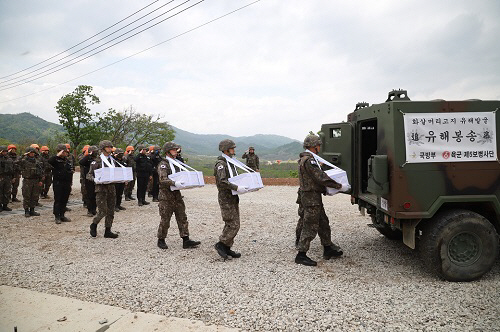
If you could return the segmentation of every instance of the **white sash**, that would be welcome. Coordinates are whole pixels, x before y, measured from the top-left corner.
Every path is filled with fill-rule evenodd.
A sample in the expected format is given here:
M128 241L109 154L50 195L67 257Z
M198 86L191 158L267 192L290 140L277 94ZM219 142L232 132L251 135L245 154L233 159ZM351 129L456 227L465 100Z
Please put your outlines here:
M234 165L248 173L255 172L255 171L244 164L238 160L227 155L223 153L222 152L222 156L230 163ZM230 177L233 177L234 175L231 167L229 165L228 170L229 168Z
M180 169L186 171L193 170L191 171L196 171L195 169L188 165L180 161L167 156L165 157L169 164L170 167L173 175L174 173L175 175L176 171L174 165L178 167Z
M126 167L121 164L115 159L110 155L107 157L102 152L100 156L102 163L102 164L106 164L108 167L113 168L115 167L114 163L115 163L122 167ZM108 160L108 157L111 159L112 163L111 164ZM103 167L105 166L103 165L102 165Z
M328 166L333 168L334 169L338 169L342 170L340 168L332 164L326 160L309 150L305 150L305 152L312 154L315 160L318 164L318 165L322 164L326 164Z

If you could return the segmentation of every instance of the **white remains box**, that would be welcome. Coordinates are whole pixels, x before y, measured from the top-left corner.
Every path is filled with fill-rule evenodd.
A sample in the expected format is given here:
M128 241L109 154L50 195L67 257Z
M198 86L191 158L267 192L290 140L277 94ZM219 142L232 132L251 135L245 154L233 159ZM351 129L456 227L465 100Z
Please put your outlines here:
M97 184L122 183L134 180L133 179L133 173L131 167L126 167L121 164L111 157L114 162L121 167L115 167L115 165L108 162L105 156L101 155L102 167L94 171L94 182Z
M347 176L347 173L343 170L339 168L336 168L325 171L325 172L329 177L338 183L342 184L343 185L348 186L349 184ZM330 188L332 187L327 187L327 195L333 195L338 193L339 191L338 189Z
M177 160L175 160L169 157L165 157L169 162L172 173L168 177L173 181L178 182L182 182L182 185L178 186L171 186L170 189L173 190L181 190L202 187L205 185L204 181L203 172L197 171L193 168ZM176 171L175 166L176 166L183 171Z
M248 172L250 173L245 173L229 178L229 182L230 182L240 187L240 186L244 186L248 187L248 192L251 192L256 191L264 187L261 177L260 173L256 172ZM238 195L237 191L232 190L232 194L234 195Z

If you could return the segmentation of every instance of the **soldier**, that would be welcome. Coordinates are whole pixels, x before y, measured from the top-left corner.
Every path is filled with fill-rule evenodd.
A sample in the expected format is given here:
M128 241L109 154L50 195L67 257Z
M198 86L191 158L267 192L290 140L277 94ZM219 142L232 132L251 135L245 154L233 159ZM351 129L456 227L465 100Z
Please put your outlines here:
M246 159L246 165L255 171L259 172L259 157L255 154L255 150L254 147L250 146L248 150L242 155L242 159Z
M170 222L173 212L175 214L180 236L183 240L183 248L185 249L197 247L202 242L198 241L189 240L188 220L185 211L185 205L181 194L179 190L171 190L170 186L179 186L183 183L173 181L168 177L172 173L171 164L165 159L162 160L159 164L158 170L160 191L159 194L159 213L161 217L161 221L157 233L158 241L157 246L162 249L169 249L165 241L170 226ZM178 146L173 142L167 142L163 147L163 151L166 155L168 157L175 159Z
M88 196L85 184L85 177L84 173L80 168L80 185L81 183L80 189L82 197L83 204L84 208L88 206ZM76 160L77 160L79 164L81 160L87 155L88 155L88 151L89 145L85 145L82 149L82 151L78 156Z
M42 188L41 193L41 198L45 198L44 199L48 198L48 192L52 183L52 169L53 167L48 163L49 157L50 159L49 151L50 151L48 147L46 146L42 146L40 150L41 150L41 159L43 163L44 171L44 179Z
M29 146L33 148L37 151L35 151L36 153L35 158L39 158L40 156L40 148L38 144L32 144Z
M70 192L73 173L71 162L68 157L69 156L69 152L65 144L58 144L56 148L56 155L49 158L48 162L52 167L53 186L54 198L53 213L55 217L55 223L58 224L62 222L69 222L72 220L64 215L67 209L66 207Z
M311 152L318 154L321 146L321 141L319 137L311 134L306 137L302 146L307 150L301 153L299 163L300 200L304 210L303 223L297 247L298 253L295 259L295 263L310 266L316 266L317 262L309 258L306 254L309 249L311 240L312 241L318 233L324 249L323 257L326 259L341 256L343 253L340 247L334 244L331 240L331 229L324 208L321 195L326 193L326 186L344 191L349 190L329 177L320 167Z
M25 211L25 217L37 216L41 215L34 210L37 205L44 178L43 173L44 175L43 165L42 161L37 156L37 150L32 147L28 147L23 157L19 162L23 179L22 187L23 203L23 207Z
M87 198L87 217L94 217L97 213L97 205L96 200L95 185L94 181L88 179L87 175L90 169L91 164L95 161L98 155L98 150L99 150L97 146L93 145L88 148L87 153L82 159L80 159L79 163L81 167L81 172L85 178L84 184L86 188Z
M147 155L148 149L145 145L139 145L138 148L139 153L134 159L136 164L137 184L137 193L138 205L141 206L151 204L145 200L145 198L148 182L152 178L153 166L152 162L148 154Z
M72 166L72 170L74 174L75 171L76 161L75 157L71 152L71 147L69 143L66 143L67 150L69 155L68 154L68 159L70 162ZM71 196L71 190L73 182L73 178L71 178L71 183L70 194ZM67 211L71 211L71 209L67 208Z
M8 151L8 155L12 160L14 164L14 167L12 183L12 202L20 202L20 200L16 197L18 192L18 188L20 183L20 179L21 175L20 170L18 163L20 159L20 158L17 154L17 149L15 145L11 144L7 147Z
M228 257L237 258L241 257L241 254L230 249L234 243L234 239L238 232L240 227L239 196L232 194L232 190L242 193L246 192L248 188L244 186L240 187L229 182L229 171L228 167L232 167L233 174L237 174L235 166L227 161L224 156L219 156L214 167L214 174L218 191L218 200L223 220L225 224L221 235L218 242L214 245L217 252L222 258L227 259ZM232 140L226 139L219 142L219 151L230 157L234 156L236 145Z
M14 162L11 157L8 156L8 151L9 151L7 146L0 146L0 201L1 205L0 207L0 211L11 211L13 210L7 206L10 201L12 184L15 179L13 178L14 174Z
M151 191L153 199L152 201L154 202L158 202L159 188L158 166L161 161L162 161L162 157L160 155L160 147L156 145L154 145L150 151L151 158L153 165L153 176L152 189Z
M117 238L118 234L111 232L114 216L114 211L116 200L116 193L114 183L104 184L99 184L95 184L96 199L98 212L90 226L90 234L93 238L97 236L97 226L101 219L105 216L105 229L104 238ZM103 167L107 167L105 163L102 161L101 157L107 158L110 164L114 164L114 160L111 156L113 146L111 142L107 140L104 140L99 143L99 147L102 153L92 163L88 174L87 175L87 179L94 180L95 176L95 170Z
M132 169L133 176L133 180L126 183L124 191L125 195L125 199L126 201L135 200L132 196L132 192L134 188L136 179L136 164L134 158L134 152L135 150L133 146L127 146L124 156L124 160L128 167L131 167Z
M119 212L121 210L126 210L126 208L121 206L123 193L125 187L125 183L115 183L116 198L115 211L115 212ZM124 166L128 166L127 165L123 159L124 151L120 148L116 148L113 155L116 160L121 164Z

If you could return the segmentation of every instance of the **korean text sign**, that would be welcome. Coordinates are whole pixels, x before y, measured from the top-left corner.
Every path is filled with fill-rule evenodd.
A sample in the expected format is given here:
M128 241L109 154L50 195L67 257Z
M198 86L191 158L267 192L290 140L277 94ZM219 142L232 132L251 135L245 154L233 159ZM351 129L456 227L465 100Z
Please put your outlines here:
M456 112L454 113L413 113L404 115L406 158L407 163L450 162L485 161L497 161L496 131L495 112Z

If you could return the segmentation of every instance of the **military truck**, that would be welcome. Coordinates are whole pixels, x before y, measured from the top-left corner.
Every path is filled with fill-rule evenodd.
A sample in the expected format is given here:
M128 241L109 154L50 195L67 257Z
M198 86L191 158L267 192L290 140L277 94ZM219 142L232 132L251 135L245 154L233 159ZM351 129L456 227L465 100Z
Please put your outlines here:
M500 217L500 165L498 156L500 117L497 113L500 108L500 101L465 100L461 101L434 100L430 101L410 101L406 90L392 90L384 103L370 105L364 102L357 104L354 111L347 116L347 122L322 125L319 135L322 140L322 157L346 171L352 188L350 193L352 204L357 204L362 214L367 212L371 218L371 225L389 239L401 239L408 247L419 250L426 265L444 279L452 281L470 281L480 277L491 269L496 260L499 249Z

